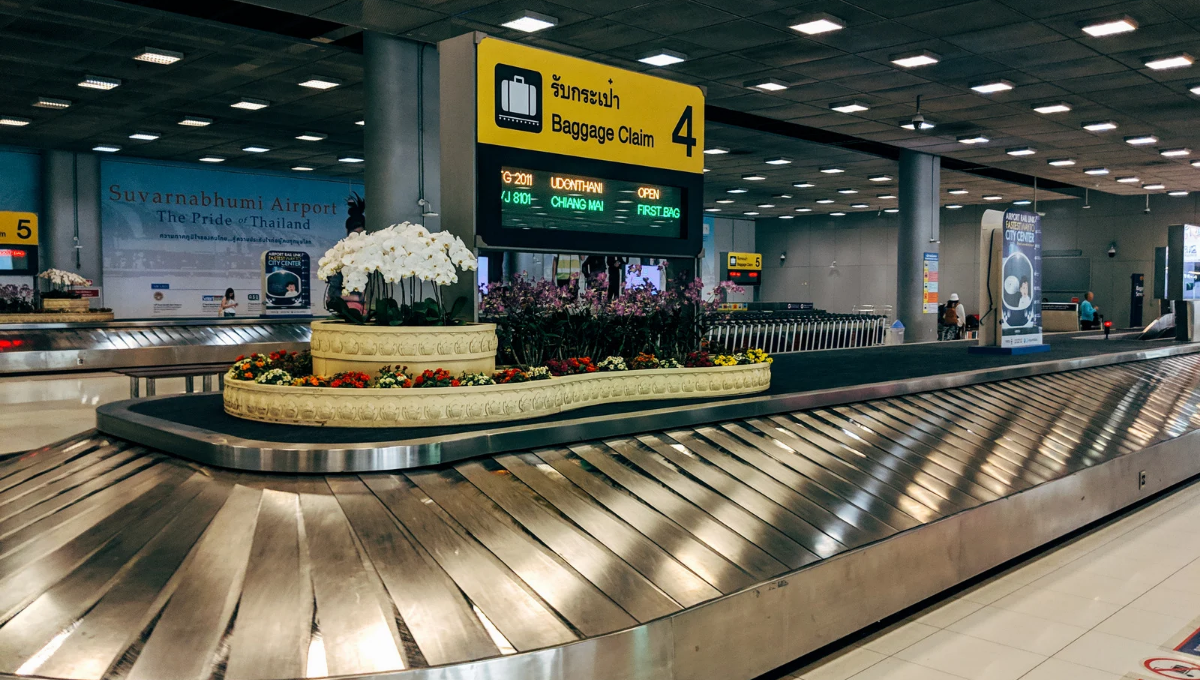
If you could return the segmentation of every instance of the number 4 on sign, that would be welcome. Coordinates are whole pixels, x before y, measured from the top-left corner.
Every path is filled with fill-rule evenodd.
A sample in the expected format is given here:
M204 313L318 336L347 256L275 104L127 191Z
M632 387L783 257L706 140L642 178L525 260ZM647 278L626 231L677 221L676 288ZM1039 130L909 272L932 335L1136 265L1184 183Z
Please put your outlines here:
M686 146L686 155L691 158L693 147L697 145L697 141L693 135L693 111L692 106L688 105L684 110L672 133L672 142Z

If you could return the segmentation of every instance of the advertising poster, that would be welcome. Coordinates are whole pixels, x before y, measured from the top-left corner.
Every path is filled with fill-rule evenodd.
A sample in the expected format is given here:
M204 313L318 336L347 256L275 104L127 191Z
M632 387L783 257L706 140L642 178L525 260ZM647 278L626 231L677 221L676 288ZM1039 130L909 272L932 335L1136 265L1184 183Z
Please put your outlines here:
M1001 347L1008 348L1042 344L1041 293L1041 234L1040 217L1035 213L1009 210L1004 212L1002 225L1001 298Z
M1196 286L1200 278L1200 226L1185 224L1183 228L1183 293L1182 300L1200 300L1200 287Z
M923 257L923 314L936 314L939 306L938 253L924 252Z
M267 316L299 316L311 314L310 257L307 252L296 250L283 251L269 250L262 254L262 294L263 314Z
M265 250L304 254L313 262L345 235L346 199L351 192L363 193L362 185L341 180L296 177L247 171L215 170L184 165L160 164L121 159L104 159L101 165L101 223L105 293L118 318L217 317L226 291L232 291L237 316L259 316L264 312L262 263ZM322 300L324 285L310 268L296 291Z

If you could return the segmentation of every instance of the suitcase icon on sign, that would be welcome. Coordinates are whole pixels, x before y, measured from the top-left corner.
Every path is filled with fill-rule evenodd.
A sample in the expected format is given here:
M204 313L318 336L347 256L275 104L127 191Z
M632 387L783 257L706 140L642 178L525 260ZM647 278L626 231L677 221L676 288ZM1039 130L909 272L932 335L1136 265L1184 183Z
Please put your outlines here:
M495 119L497 126L537 133L541 131L542 124L541 107L542 86L541 73L534 71L502 64L497 64L495 68L495 86L496 96Z

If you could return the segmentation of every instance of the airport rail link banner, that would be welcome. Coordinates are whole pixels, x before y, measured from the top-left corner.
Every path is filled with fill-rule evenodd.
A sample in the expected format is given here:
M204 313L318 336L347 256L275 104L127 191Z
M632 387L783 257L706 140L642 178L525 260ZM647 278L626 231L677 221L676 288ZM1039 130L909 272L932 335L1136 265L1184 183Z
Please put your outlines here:
M258 316L263 313L262 284L264 251L303 252L315 263L332 245L345 236L346 199L352 192L363 193L362 185L344 180L293 177L249 171L212 170L198 167L106 159L101 164L101 221L105 299L119 318L218 317L226 290L233 289L236 316ZM301 289L312 292L316 308L325 285L311 273Z
M1042 268L1041 247L1042 232L1039 215L1035 213L1009 210L1004 212L1002 225L1003 233L1001 285L1002 290L1001 347L1017 347L1042 344L1041 293L1041 272Z

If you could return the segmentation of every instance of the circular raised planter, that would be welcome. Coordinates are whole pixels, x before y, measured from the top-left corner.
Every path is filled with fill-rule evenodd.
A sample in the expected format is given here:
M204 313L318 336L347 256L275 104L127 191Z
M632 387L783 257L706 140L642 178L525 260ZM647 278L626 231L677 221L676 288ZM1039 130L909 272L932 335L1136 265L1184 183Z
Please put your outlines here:
M89 309L89 300L85 298L42 298L41 303L42 309L46 311L50 311L72 313L87 313Z
M459 326L425 327L353 325L338 321L312 322L311 348L314 374L329 375L347 371L360 371L374 376L383 366L406 367L414 374L430 369L443 368L456 375L465 372L492 373L495 369L495 357L498 345L495 324L466 324Z
M748 394L766 390L770 384L770 363L729 366L608 372L573 375L522 383L468 387L426 388L372 388L358 389L276 386L227 379L224 386L224 411L234 416L263 422L316 426L386 428L481 424L542 417L582 407L621 401L699 398Z

